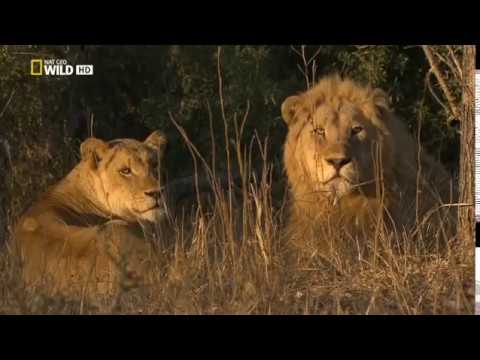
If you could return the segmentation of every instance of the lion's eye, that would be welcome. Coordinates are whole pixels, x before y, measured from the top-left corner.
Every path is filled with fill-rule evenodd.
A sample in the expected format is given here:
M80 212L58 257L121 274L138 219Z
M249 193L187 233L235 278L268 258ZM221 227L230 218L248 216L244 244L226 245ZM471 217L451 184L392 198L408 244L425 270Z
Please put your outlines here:
M325 134L325 130L322 128L314 128L313 131L313 133L320 136L324 136Z
M119 171L120 173L121 174L125 176L130 176L131 174L132 173L130 168L126 167L124 168L123 168Z
M355 135L361 132L362 130L363 132L363 127L359 126L356 126L352 128L352 135Z

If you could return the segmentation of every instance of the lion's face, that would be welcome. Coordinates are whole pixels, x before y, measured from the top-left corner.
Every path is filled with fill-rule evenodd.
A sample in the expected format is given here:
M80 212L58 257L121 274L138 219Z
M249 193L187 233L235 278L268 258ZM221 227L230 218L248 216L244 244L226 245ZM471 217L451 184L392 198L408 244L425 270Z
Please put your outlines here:
M154 132L144 143L131 139L119 139L107 143L95 138L87 139L81 146L82 160L87 162L91 170L97 200L113 215L128 221L144 221L155 222L161 219L165 214L166 210L161 178L162 174L162 164L163 152L166 142L165 136L158 132Z
M309 116L300 135L295 156L302 165L306 175L316 186L315 190L320 191L332 196L340 197L349 193L362 184L370 184L374 178L373 164L375 160L371 145L378 140L378 132L370 124L361 111L353 105L346 103L337 111L329 105L320 106Z
M338 98L333 101L317 101L311 102L298 96L292 96L285 101L282 107L282 111L289 127L289 133L286 145L286 161L290 162L290 172L293 167L296 171L288 177L296 177L296 181L303 181L309 184L308 188L332 198L339 198L357 192L367 193L374 192L378 178L380 162L383 166L389 166L389 149L379 146L384 143L384 129L381 125L374 107L363 106L347 99Z

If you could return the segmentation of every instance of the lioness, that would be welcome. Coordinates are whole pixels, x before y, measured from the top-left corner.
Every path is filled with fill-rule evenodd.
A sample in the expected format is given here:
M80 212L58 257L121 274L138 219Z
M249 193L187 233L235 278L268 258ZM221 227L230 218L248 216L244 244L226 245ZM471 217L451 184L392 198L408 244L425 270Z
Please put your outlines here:
M450 178L444 168L424 151L420 152L416 142L403 124L391 109L386 95L382 90L360 85L349 79L341 79L337 74L320 80L314 87L300 94L288 97L282 104L282 116L289 128L284 150L284 163L290 187L291 201L287 235L295 245L302 246L312 238L323 238L323 247L328 248L327 244L331 239L328 234L320 234L325 228L342 229L354 233L361 228L362 232L377 225L376 220L380 214L385 215L387 223L399 230L443 202L448 202Z
M81 160L65 178L55 185L22 215L15 227L14 240L23 264L24 279L30 287L40 286L71 295L109 295L116 290L122 276L130 279L147 270L152 248L143 234L141 224L157 223L162 220L166 212L161 183L161 162L167 140L161 132L155 131L143 142L130 139L121 139L105 142L96 138L89 138L80 145Z

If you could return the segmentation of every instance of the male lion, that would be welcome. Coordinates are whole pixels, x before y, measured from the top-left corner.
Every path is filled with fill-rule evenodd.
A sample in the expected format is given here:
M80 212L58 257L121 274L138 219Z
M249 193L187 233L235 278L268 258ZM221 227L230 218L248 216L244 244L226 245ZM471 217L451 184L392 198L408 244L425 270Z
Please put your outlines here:
M449 188L449 177L443 167L424 152L420 151L416 142L390 108L387 96L382 90L360 85L348 79L341 79L337 74L320 80L314 87L303 93L288 97L282 104L282 116L289 128L284 150L284 162L291 192L291 204L287 235L295 245L304 246L311 237L324 237L320 248L332 248L327 244L331 239L325 232L321 235L320 224L325 228L342 229L349 233L365 232L375 226L380 215L385 216L385 222L400 230L448 198ZM420 166L416 165L420 158Z
M14 240L22 261L24 278L29 287L39 286L71 296L85 295L92 296L113 294L121 280L141 275L148 268L152 248L143 233L140 224L159 223L166 213L160 179L161 162L167 138L157 130L143 142L130 139L121 139L105 142L96 138L90 138L81 143L81 160L67 176L49 190L30 208L21 217L15 227Z

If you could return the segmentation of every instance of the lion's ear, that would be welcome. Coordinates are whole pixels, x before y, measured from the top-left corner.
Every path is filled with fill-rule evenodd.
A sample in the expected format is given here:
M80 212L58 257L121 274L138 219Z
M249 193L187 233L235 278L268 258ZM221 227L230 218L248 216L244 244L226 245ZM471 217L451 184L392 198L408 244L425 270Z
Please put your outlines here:
M301 100L299 96L291 96L284 100L281 107L282 116L284 120L289 126L293 124L295 121L295 115L300 105Z
M81 157L82 161L92 161L92 163L96 165L104 156L106 152L109 148L109 145L105 142L97 138L90 137L81 144L80 149Z
M150 134L144 142L148 146L152 147L161 152L163 152L168 142L166 136L161 132L162 131L156 130Z

